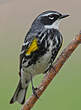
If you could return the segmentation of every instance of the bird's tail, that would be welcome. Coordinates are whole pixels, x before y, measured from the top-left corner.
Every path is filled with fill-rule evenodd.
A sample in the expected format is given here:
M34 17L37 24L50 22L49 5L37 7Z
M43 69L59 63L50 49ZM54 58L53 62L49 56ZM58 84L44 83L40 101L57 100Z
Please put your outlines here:
M18 103L23 104L24 104L25 100L26 93L28 86L26 88L22 88L21 81L19 81L17 88L13 96L10 101L10 104L15 103L13 102L18 101Z

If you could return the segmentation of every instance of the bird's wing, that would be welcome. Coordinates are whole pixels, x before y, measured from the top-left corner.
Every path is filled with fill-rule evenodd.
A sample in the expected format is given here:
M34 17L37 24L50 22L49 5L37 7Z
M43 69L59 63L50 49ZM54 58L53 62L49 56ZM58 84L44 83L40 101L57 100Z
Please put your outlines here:
M21 72L22 62L23 58L26 56L30 56L32 52L36 51L38 48L38 43L37 36L26 36L24 42L22 46L20 57L20 70ZM19 71L19 73L20 73L20 72Z

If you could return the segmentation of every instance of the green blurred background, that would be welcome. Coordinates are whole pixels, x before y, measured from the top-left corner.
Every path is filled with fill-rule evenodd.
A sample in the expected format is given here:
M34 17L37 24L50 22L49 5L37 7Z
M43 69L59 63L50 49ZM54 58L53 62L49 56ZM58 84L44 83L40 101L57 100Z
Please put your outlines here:
M22 106L17 103L16 103L12 105L9 104L10 99L12 96L16 88L19 78L18 74L19 62L19 55L21 48L21 46L24 40L24 36L25 36L32 22L38 14L39 14L44 11L49 10L56 10L66 14L70 14L71 16L63 21L62 22L60 26L60 30L63 35L64 39L63 47L61 48L60 53L63 49L76 35L80 31L81 27L81 0L66 0L68 1L62 0L0 0L0 66L0 110L19 110ZM81 110L81 46L79 46L74 52L67 62L64 65L59 73L55 78L35 105L32 110L50 110L48 109L55 110ZM35 86L39 84L43 77L43 75L41 75L35 78L34 82ZM28 90L27 98L31 95L32 91L31 90L31 84Z

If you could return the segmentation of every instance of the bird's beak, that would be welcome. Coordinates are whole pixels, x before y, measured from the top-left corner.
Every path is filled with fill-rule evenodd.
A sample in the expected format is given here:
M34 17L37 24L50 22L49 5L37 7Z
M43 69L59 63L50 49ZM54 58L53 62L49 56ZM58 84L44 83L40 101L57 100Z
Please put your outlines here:
M66 15L62 15L58 18L61 19L62 19L69 16L68 14Z

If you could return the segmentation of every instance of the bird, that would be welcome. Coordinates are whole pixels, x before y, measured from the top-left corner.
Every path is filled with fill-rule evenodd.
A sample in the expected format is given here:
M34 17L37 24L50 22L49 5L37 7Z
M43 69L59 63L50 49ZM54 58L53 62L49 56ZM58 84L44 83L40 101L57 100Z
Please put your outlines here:
M49 71L52 67L54 61L61 47L63 42L63 38L61 32L60 34L59 28L60 22L61 22L63 18L65 18L69 16L68 14L61 14L61 13L57 11L53 11L49 10L44 12L43 12L39 15L36 18L33 22L30 28L25 37L24 42L21 49L20 56L19 76L20 78L17 88L13 96L10 101L10 104L14 103L16 101L20 104L24 104L27 90L30 82L31 82L32 87L32 91L34 95L38 98L37 94L36 93L37 88L34 87L33 81L33 77L42 73L44 74L49 72Z

